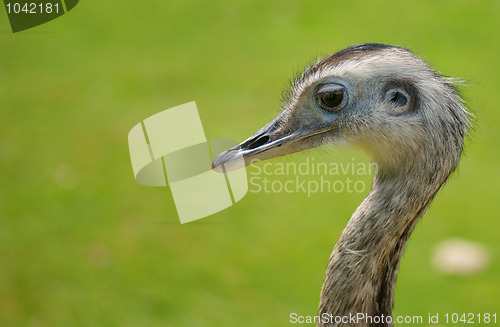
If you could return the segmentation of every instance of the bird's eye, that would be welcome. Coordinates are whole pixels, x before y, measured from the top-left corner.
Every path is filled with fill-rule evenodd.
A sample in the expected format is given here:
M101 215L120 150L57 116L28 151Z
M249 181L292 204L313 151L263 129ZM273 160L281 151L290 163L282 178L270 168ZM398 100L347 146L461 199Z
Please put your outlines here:
M411 112L414 102L410 96L411 93L407 91L401 87L397 86L390 88L387 92L386 90L385 96L386 108L389 113L393 115L401 115L406 113ZM406 88L411 90L410 85Z
M405 106L406 105L408 101L406 96L401 92L395 92L391 94L390 101L395 105L399 107Z
M320 86L316 94L317 101L320 107L328 111L333 112L338 111L342 106L346 102L344 101L345 95L344 88L341 86L336 84L334 85L327 84L327 85Z

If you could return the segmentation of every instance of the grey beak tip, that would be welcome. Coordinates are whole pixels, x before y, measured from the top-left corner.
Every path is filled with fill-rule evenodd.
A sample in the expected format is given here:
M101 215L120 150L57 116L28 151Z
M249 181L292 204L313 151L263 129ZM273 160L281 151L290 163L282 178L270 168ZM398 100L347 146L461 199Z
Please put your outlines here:
M227 150L221 153L215 157L212 163L212 170L219 172L226 172L241 168L245 166L245 162L242 154L238 151L232 149Z
M222 152L224 153L221 153L215 157L212 163L212 170L216 171L217 172L223 172L223 166L224 162L223 157L224 156L226 152Z

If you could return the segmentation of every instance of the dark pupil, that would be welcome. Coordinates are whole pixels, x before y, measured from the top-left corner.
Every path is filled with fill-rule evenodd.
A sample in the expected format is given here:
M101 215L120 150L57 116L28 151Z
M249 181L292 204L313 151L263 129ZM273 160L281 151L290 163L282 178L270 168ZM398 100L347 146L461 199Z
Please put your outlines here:
M403 94L399 92L395 92L392 96L391 101L395 104L399 106L405 106L407 103L407 99Z
M321 94L320 97L321 101L325 106L330 108L334 108L338 106L342 103L343 97L343 92L339 90L337 91L333 91Z

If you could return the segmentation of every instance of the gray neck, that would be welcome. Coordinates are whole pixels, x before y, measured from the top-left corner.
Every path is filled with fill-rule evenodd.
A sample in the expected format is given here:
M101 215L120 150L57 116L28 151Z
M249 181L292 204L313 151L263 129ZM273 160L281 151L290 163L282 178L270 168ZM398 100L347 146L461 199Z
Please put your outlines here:
M433 198L450 173L451 169L443 171L429 169L429 173L416 175L407 170L404 174L386 174L379 172L375 175L372 189L367 197L353 214L334 249L329 261L320 298L319 315L324 318L324 314L343 317L360 313L374 317L392 316L395 280L401 257L409 237L420 217L424 214ZM317 326L392 326L392 324L375 324L358 321L358 324L346 323L336 324L321 322Z

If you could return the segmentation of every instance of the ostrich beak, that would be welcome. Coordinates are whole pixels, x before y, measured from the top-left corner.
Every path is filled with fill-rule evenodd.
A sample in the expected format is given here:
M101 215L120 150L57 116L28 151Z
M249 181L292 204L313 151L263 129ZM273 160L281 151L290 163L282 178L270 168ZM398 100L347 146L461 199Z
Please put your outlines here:
M285 110L273 120L253 135L238 145L223 152L216 156L212 164L213 170L220 172L233 170L248 165L262 160L285 155L300 151L317 146L319 142L314 142L313 136L324 133L332 128L330 127L323 127L311 128L310 124L302 125L292 124Z

